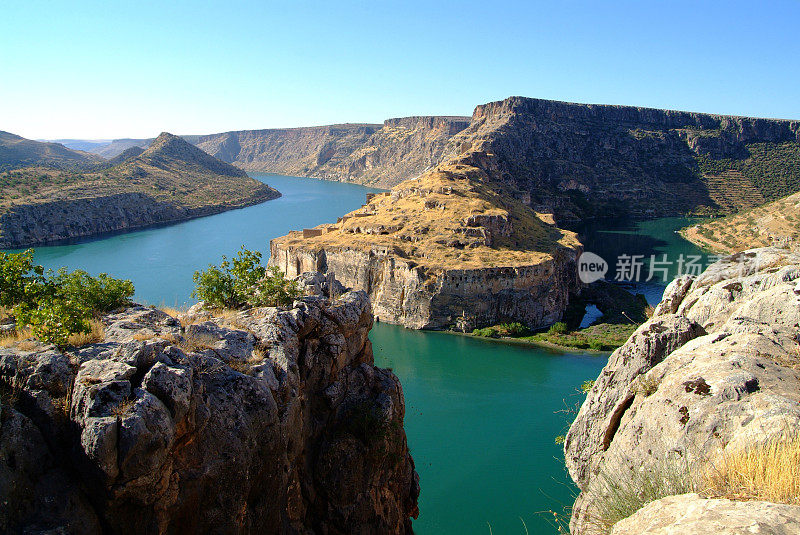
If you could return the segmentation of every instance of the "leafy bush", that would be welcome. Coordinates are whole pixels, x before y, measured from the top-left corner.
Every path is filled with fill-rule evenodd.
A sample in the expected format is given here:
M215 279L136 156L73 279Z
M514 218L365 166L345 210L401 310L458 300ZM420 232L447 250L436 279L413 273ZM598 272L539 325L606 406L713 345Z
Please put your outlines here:
M557 322L550 327L547 334L566 334L568 331L568 327L566 323L562 322Z
M95 313L110 311L125 305L134 294L134 287L131 281L112 278L105 273L100 273L97 278L92 277L86 272L82 270L76 270L68 273L65 268L61 268L52 281L55 286L57 294L68 300L72 300Z
M505 336L516 337L523 336L529 333L529 330L522 324L518 322L512 322L514 323L504 324L498 325L497 328L501 335Z
M474 329L472 333L474 336L494 338L499 336L498 331L491 327L485 327L487 328Z
M589 393L593 387L595 383L595 380L586 380L581 384L580 391L585 394Z
M37 284L41 284L44 280L44 269L40 266L33 266L33 248L21 253L14 254L0 252L0 307L12 308L26 299L26 287L29 294Z
M243 246L235 258L229 261L224 255L220 266L210 265L206 271L196 271L193 277L196 286L192 296L203 301L212 308L240 308L246 306L286 306L291 304L293 300L301 295L297 282L287 279L278 267L265 268L261 263L261 252L247 250Z
M34 336L45 342L55 344L59 346L67 346L70 335L74 333L87 333L91 330L88 322L92 312L75 301L58 297L54 297L40 302L34 307L26 303L19 304L14 310L17 322L23 325L29 325Z
M26 326L30 326L32 334L44 342L63 346L67 345L70 335L91 332L90 319L95 314L109 311L126 304L135 291L131 281L115 279L102 272L96 279L81 269L70 273L63 268L54 274L50 269L46 274L44 268L33 263L34 250L30 249L20 253L0 253L0 306L12 310L19 330Z

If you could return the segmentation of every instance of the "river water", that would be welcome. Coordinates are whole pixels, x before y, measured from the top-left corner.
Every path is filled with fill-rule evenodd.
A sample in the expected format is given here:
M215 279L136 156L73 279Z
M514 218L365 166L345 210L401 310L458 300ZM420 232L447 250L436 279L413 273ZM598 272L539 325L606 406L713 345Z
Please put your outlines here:
M565 352L433 332L421 332L378 323L371 333L377 365L392 368L403 384L407 408L405 427L421 481L420 518L413 524L418 534L499 534L526 533L557 533L552 510L564 516L577 490L568 479L556 437L563 434L582 397L578 390L583 380L595 379L608 357L602 354L573 351ZM48 268L82 268L93 274L104 272L134 281L137 301L172 306L191 303L192 273L235 253L241 245L268 254L268 240L294 230L334 221L337 217L362 205L368 192L377 191L357 185L303 178L252 174L281 191L284 197L258 205L174 225L36 249L36 261ZM588 249L603 256L611 264L612 278L616 254L692 254L698 251L673 232L687 221L667 219L637 224L618 222L583 229ZM653 303L659 299L665 283L658 281L636 285Z

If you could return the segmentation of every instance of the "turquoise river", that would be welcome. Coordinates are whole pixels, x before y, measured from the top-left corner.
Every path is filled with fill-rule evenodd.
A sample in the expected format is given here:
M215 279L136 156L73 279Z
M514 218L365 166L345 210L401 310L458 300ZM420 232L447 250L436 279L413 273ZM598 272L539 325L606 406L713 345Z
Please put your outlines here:
M420 517L413 524L418 534L519 534L558 533L553 511L563 518L577 491L568 478L556 437L565 433L571 414L583 399L578 389L583 381L597 377L608 355L576 351L564 352L436 332L420 332L378 323L371 333L377 365L392 368L402 381L407 407L405 426L421 482ZM371 189L355 185L313 179L253 174L281 191L284 197L263 204L174 225L74 243L37 248L36 260L47 268L69 267L133 280L139 302L171 306L191 303L192 272L235 252L241 245L268 253L269 240L293 230L335 220L337 216L360 206ZM622 223L582 230L589 249L608 260L612 277L617 254L693 254L697 251L673 231L686 223L685 219L667 219L637 224ZM664 284L660 282L638 285L651 302L659 300Z

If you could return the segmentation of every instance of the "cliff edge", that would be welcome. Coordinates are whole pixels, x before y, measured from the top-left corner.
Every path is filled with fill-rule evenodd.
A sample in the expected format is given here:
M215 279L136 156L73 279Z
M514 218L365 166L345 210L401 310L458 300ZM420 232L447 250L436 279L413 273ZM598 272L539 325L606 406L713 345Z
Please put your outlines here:
M411 518L417 515L418 480L403 431L404 401L399 380L389 371L374 367L368 333L373 323L369 300L363 292L348 292L333 301L317 295L297 301L290 310L266 308L248 310L224 321L201 313L181 317L182 322L156 309L134 306L103 318L105 341L65 352L29 340L0 350L0 388L2 392L0 434L0 530L4 532L115 533L411 533Z

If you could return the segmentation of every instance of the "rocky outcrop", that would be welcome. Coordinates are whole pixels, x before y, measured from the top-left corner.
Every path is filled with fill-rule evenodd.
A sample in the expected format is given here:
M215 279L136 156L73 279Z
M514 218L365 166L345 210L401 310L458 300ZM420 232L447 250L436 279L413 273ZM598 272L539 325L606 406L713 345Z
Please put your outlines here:
M0 198L0 248L19 248L37 244L131 230L157 225L172 223L252 205L279 197L280 192L250 177L242 170L216 159L179 137L163 132L146 150L134 148L125 153L130 156L121 162L107 162L102 170L75 176L67 176L42 168L16 171L14 181L30 183L23 198Z
M464 163L481 168L495 179L530 196L531 202L539 211L555 213L559 221L617 215L656 217L709 209L727 211L740 209L800 190L800 122L724 116L623 106L578 104L518 97L477 106L469 126L451 139L445 154L458 156ZM738 173L735 178L725 178L728 170Z
M375 368L368 333L373 321L368 298L363 292L349 292L332 301L323 296L306 297L288 310L265 308L242 312L224 322L196 310L179 321L155 309L136 306L106 317L104 342L65 352L29 341L0 351L0 387L3 393L0 433L0 527L3 532L48 533L411 533L410 517L417 515L418 480L403 431L404 401L400 383L390 371Z
M576 261L581 249L575 234L555 228L514 198L497 194L493 184L478 169L443 165L417 179L403 182L388 193L369 196L368 202L359 210L343 216L338 223L291 233L284 237L272 240L270 262L292 276L307 271L321 271L332 274L345 285L368 292L372 301L375 315L380 320L420 329L453 329L469 331L476 327L520 320L534 329L559 321L568 303L569 294L578 288Z
M800 354L798 343L800 332L800 254L769 248L748 251L721 260L697 277L684 276L671 283L653 317L636 331L626 343L613 353L584 402L565 439L565 456L569 473L581 490L573 509L571 532L577 535L605 532L609 527L605 513L623 481L644 481L647 477L677 478L672 494L686 492L694 477L701 477L718 458L776 438L800 425ZM720 511L747 511L745 506L676 500L648 509L665 514L652 527L673 516L688 526L712 526ZM632 519L615 529L614 533L639 532L647 517L643 509L638 522ZM776 520L775 526L784 526L783 519L772 514L780 508L761 508L750 504L763 516ZM724 524L719 533L744 533L734 523ZM790 532L800 530L795 506L791 525ZM680 533L693 531L666 530L653 529L652 533Z
M378 248L367 250L345 247L314 250L284 248L277 242L272 243L270 264L278 266L291 276L303 271L322 269L336 276L343 284L369 292L376 319L416 329L454 329L468 332L477 327L507 322L520 321L535 328L546 326L559 321L568 303L569 294L578 287L575 279L577 251L565 249L556 253L553 257L532 264L502 267L425 269L408 260L395 256L392 250Z
M393 186L406 179L416 177L441 162L447 141L470 123L468 117L428 117L410 117L386 120L383 125L367 124L351 124L301 128L230 132L199 137L198 146L213 156L252 172L268 172L331 179L385 187Z

